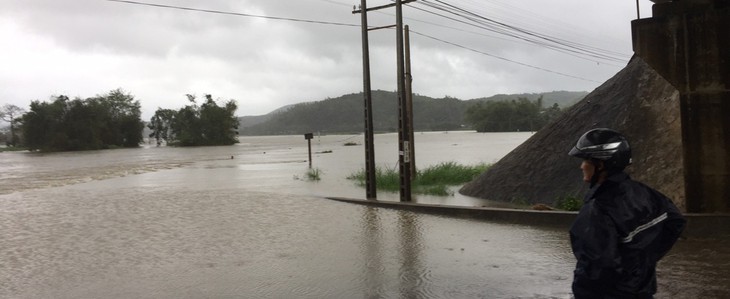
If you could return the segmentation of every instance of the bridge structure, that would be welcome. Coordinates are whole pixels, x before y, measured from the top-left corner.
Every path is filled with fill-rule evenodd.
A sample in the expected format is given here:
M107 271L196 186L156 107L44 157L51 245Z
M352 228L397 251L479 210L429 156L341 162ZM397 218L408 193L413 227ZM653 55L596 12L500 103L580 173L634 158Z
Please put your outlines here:
M633 51L646 62L679 91L682 134L683 162L687 213L730 213L730 157L728 150L730 146L730 0L653 0L652 17L632 21Z

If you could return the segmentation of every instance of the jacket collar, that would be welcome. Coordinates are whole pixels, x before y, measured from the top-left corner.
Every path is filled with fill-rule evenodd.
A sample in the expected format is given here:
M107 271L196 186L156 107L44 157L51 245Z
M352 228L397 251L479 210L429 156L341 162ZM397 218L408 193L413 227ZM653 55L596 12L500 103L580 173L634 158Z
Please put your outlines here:
M594 198L596 193L602 193L602 186L608 185L617 184L631 178L629 176L629 175L622 171L620 171L609 175L606 180L601 183L596 185L587 192L584 198L584 203Z
M629 175L622 171L620 171L609 175L606 180L607 181L615 182L617 183L630 179Z

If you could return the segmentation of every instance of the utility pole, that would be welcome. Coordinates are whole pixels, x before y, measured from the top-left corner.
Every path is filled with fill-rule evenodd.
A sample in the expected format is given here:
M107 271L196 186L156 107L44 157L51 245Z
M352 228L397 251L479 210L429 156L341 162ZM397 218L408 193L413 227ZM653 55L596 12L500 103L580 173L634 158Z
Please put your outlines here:
M400 201L405 202L411 201L411 195L410 144L409 121L406 96L405 85L404 54L404 38L402 16L402 0L395 0L396 12L396 32L397 54L398 99L399 113L399 161L400 183Z
M365 0L361 0L361 6L359 10L354 10L353 13L363 13L363 26L364 35L366 35L368 30L374 30L394 27L392 26L386 26L367 29L366 12L395 6L396 10L396 39L398 91L399 132L398 133L399 141L398 145L399 155L400 189L400 201L411 201L411 151L412 137L409 113L406 94L406 85L404 61L404 31L402 19L402 5L417 0L395 0L395 3L380 6L371 8L367 8ZM365 80L369 87L369 64L368 67L368 76ZM363 43L364 53L367 45Z
M407 105L407 112L409 121L410 135L410 170L411 180L415 179L417 174L416 169L416 161L415 148L414 135L413 104L412 81L410 50L410 42L409 25L404 25L405 35L405 85Z
M372 109L372 101L370 77L369 46L366 0L361 0L361 7L362 11L361 16L362 35L363 75L363 82L364 86L363 90L364 100L365 134L364 132L365 146L366 182L366 199L377 199L376 186L374 152L374 139Z

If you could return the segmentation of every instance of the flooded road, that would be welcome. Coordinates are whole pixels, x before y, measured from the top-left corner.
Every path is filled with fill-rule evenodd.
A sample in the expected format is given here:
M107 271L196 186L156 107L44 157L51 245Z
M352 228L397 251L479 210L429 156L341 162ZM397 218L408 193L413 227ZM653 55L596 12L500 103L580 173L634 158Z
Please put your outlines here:
M364 167L363 146L343 146L344 142L362 143L361 136L323 136L313 139L313 166L321 170L322 181L312 182L304 179L308 167L305 141L302 136L244 137L237 146L201 148L148 148L56 154L0 153L1 184L0 189L0 298L569 298L574 261L565 231L552 229L427 215L329 201L322 196L364 197L364 190L344 177ZM725 240L682 240L659 267L659 298L729 298L730 251ZM530 133L486 134L454 132L416 135L418 167L451 161L466 164L494 162L528 137ZM381 167L393 167L397 161L396 134L376 135L376 160ZM483 201L458 195L451 197L419 197L417 201L463 205L484 205ZM377 193L381 200L397 200L399 194Z

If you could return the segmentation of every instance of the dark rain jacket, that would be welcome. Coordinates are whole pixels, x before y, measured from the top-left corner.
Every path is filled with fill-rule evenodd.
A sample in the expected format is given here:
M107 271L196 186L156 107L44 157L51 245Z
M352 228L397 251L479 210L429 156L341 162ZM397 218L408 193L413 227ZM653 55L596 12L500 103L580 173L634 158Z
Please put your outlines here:
M576 299L587 298L651 298L656 291L656 281L655 268L657 263L671 248L684 228L686 221L673 203L667 197L643 184L632 180L627 174L620 172L608 177L606 181L590 190L584 200L584 204L570 230L570 238L573 252L577 260L573 283L573 292Z

